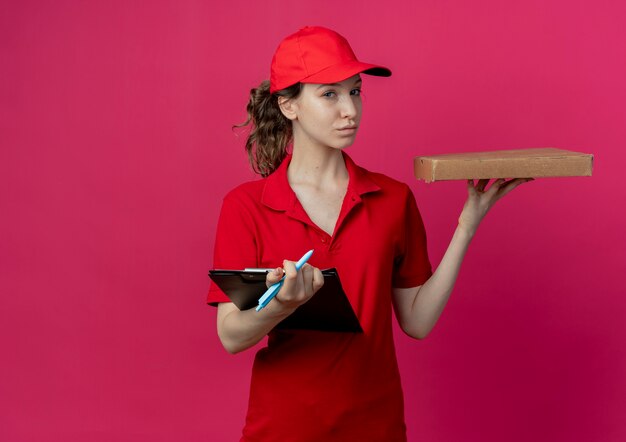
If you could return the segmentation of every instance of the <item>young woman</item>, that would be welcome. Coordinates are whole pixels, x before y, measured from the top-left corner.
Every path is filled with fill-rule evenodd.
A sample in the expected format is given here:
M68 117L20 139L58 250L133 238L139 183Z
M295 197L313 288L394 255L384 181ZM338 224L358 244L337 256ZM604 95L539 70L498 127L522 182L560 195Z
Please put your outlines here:
M271 80L252 90L247 112L252 128L246 146L253 167L264 179L243 184L230 192L224 199L217 230L214 260L215 268L275 267L266 280L271 285L285 275L285 283L276 298L263 310L239 311L214 284L209 292L208 303L218 306L217 329L223 346L232 354L250 348L269 334L268 345L257 353L253 367L249 404L242 441L406 441L402 394L392 334L392 309L403 331L419 340L426 337L436 323L452 291L464 254L482 219L496 201L526 180L497 180L486 190L487 181L468 182L468 197L448 249L434 274L427 256L424 227L413 196L407 185L357 166L343 150L354 142L361 119L361 74L390 76L388 68L359 62L345 39L336 33L322 27L306 27L283 40L272 59ZM337 268L345 291L362 325L364 333L343 333L273 330L276 325L309 300L324 283L319 268ZM316 250L308 264L297 272L293 261L310 249Z

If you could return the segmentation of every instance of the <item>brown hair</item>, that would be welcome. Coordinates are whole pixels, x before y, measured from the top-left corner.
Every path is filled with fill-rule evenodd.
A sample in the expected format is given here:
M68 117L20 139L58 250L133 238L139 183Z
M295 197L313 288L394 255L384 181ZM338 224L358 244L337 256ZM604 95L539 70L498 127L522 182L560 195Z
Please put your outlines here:
M282 96L289 99L297 97L301 90L301 84L299 83L277 92L270 94L270 83L266 80L261 83L259 87L251 89L249 102L247 106L248 118L244 123L233 127L244 127L251 123L251 129L246 142L245 148L254 172L264 177L270 175L280 164L287 154L287 146L292 140L292 125L290 120L283 115L278 104L278 98Z

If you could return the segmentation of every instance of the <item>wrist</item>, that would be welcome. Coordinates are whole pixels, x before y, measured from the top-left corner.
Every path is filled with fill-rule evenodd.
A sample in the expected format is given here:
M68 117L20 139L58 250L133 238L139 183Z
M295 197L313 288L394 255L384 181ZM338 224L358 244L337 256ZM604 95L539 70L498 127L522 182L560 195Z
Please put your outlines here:
M477 227L469 227L461 223L459 223L456 230L457 233L460 237L469 241L474 237L476 233Z
M276 297L269 302L269 304L261 311L265 310L268 315L280 321L280 320L284 319L293 313L297 307L294 307L289 304L282 301L277 297Z

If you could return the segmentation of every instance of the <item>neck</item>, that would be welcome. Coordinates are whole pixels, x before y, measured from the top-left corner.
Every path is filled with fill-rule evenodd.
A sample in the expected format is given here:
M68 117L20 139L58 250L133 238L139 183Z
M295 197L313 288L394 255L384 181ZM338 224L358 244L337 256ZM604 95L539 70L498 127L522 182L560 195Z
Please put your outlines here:
M348 179L348 174L341 150L330 148L308 149L299 149L294 145L292 158L288 168L288 179L291 184L306 184L318 187L336 186Z

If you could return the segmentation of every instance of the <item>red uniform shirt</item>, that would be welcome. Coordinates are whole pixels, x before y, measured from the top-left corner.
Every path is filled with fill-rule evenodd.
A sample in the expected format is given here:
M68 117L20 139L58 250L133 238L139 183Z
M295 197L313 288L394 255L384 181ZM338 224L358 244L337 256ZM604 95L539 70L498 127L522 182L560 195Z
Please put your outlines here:
M432 274L427 254L424 227L413 196L407 185L359 167L344 153L344 157L349 175L349 184L332 237L312 223L287 181L288 156L277 170L267 178L239 185L224 198L216 235L214 268L239 269L250 267L274 268L282 265L284 259L296 260L309 249L316 250L308 263L321 269L335 267L364 333L342 333L311 331L271 331L267 346L257 353L253 367L249 405L242 441L325 441L406 441L403 400L392 332L392 289L422 285ZM208 303L230 302L214 283L208 293Z

